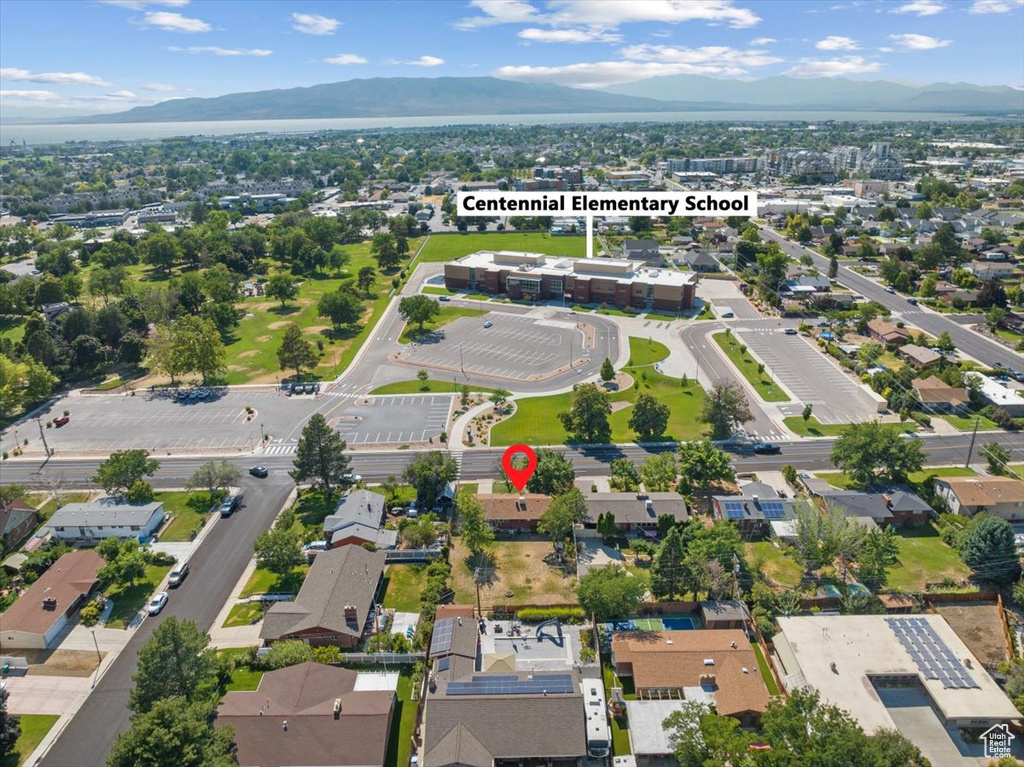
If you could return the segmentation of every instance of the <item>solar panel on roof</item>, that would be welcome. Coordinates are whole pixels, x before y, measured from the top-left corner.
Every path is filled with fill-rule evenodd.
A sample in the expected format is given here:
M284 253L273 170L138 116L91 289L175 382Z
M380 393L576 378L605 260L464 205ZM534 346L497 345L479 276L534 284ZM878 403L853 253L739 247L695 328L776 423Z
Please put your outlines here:
M451 651L453 629L455 618L446 618L439 621L435 624L430 647L430 655L433 656Z
M766 519L781 519L785 517L785 505L780 501L766 501L761 503Z
M743 502L728 501L723 504L725 512L726 519L742 519L745 515Z
M439 660L436 665L436 671L445 671L449 670L450 666L450 657L444 657Z
M966 689L979 686L938 634L932 625L923 618L887 618L886 622L909 654L924 677L929 680L936 680L946 688Z
M483 695L558 694L570 694L574 692L572 677L568 674L539 674L530 679L521 679L514 675L474 676L468 681L450 682L446 689L448 695Z

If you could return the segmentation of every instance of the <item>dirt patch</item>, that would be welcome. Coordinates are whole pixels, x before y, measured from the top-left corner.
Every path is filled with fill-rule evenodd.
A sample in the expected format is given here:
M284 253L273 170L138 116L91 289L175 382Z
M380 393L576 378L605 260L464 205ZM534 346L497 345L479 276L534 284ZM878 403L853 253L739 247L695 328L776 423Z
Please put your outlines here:
M272 335L265 334L263 335L257 336L254 340L259 343L265 343L270 341L274 338Z
M238 359L248 358L255 356L259 353L258 350L247 350L236 355Z
M497 541L482 568L481 603L484 608L497 604L529 604L538 605L575 603L576 578L545 562L545 557L554 551L550 540ZM474 562L460 539L455 539L451 555L453 581L457 603L475 603ZM506 596L511 589L513 596Z
M1003 628L998 606L993 603L971 602L935 605L937 610L976 657L986 666L993 667L1010 660L1010 654L1004 638Z
M248 311L254 314L258 311L263 311L265 312L280 305L278 301L265 301L261 302L249 303L247 301L244 305L244 308Z
M292 323L289 321L276 321L271 323L267 326L269 330L274 330L283 328Z
M331 330L330 326L322 325L312 325L305 328L304 332L309 333L316 333L327 330Z
M626 401L616 401L610 403L611 409L613 413L631 406L633 403Z
M93 673L100 662L95 651L70 650L57 650L50 653L39 651L18 651L27 657L30 665L28 673L34 675L77 677L86 677Z

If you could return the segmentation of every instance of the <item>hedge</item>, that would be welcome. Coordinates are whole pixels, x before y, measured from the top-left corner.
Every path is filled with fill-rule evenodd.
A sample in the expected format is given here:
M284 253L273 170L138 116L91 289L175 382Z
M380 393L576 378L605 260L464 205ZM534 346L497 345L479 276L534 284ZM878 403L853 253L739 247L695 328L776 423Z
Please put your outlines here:
M581 623L585 621L586 616L582 608L526 608L518 611L517 616L520 621L527 622L538 622L555 619L559 619L568 623Z

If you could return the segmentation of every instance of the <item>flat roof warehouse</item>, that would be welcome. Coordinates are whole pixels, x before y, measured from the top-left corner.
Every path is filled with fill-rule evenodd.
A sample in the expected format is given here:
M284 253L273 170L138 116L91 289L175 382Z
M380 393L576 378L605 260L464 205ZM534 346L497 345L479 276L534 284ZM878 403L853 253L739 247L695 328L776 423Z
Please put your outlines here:
M714 194L692 194L654 197L617 195L597 197L585 194L563 195L479 197L473 194L466 194L459 197L460 206L467 214L492 212L507 213L649 213L657 215L675 215L680 212L722 212L754 215L756 206L747 195L730 199Z

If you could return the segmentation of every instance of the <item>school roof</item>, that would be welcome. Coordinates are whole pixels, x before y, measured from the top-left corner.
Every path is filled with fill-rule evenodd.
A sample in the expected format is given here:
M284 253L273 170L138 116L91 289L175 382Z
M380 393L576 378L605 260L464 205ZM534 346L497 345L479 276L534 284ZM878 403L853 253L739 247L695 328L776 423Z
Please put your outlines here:
M33 634L44 634L84 595L88 594L98 582L97 573L106 563L95 551L83 549L64 554L46 570L18 600L0 616L0 640L8 632L18 631ZM56 599L56 606L52 610L44 607L44 599Z
M637 283L675 286L694 285L699 281L699 276L689 272L651 267L641 261L602 258L596 259L576 259L564 257L552 257L542 254L511 251L479 251L449 263L485 270L499 270L503 268L520 277L538 277L545 276L607 279L626 284Z
M217 725L231 725L234 729L239 765L318 765L367 767L384 764L388 744L390 716L394 702L394 691L355 691L356 671L310 662L265 673L256 691L228 692L217 709ZM334 713L336 704L339 708L338 717Z

